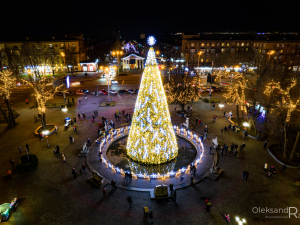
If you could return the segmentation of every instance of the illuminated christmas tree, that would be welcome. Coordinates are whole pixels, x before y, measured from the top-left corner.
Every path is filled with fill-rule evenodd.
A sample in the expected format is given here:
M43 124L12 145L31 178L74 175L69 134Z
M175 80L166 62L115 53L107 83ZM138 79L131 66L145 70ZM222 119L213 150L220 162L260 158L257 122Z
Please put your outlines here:
M148 164L161 164L174 159L178 154L178 149L175 134L171 122L170 115L163 86L159 69L157 64L153 47L150 47L148 54L144 71L135 107L135 109L129 134L126 148L128 157L137 162ZM153 45L155 41L154 37L149 37L148 40L149 45Z

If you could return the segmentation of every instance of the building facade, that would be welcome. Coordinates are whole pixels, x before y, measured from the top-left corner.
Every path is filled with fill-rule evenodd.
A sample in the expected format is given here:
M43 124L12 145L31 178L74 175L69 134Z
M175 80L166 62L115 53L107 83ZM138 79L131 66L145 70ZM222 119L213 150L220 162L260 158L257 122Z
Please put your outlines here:
M290 69L294 70L299 70L300 36L297 34L281 34L239 33L210 33L194 34L182 33L182 38L181 57L185 59L188 67L207 66L235 66L238 64L247 64L259 67L263 60L269 60L276 64L280 63Z
M80 61L85 60L84 43L83 35L49 36L41 36L18 38L17 39L11 38L4 40L0 40L1 68L11 67L14 63L19 65L20 73L29 73L35 70L39 71L41 73L50 73L54 71L58 72L61 71L80 71Z

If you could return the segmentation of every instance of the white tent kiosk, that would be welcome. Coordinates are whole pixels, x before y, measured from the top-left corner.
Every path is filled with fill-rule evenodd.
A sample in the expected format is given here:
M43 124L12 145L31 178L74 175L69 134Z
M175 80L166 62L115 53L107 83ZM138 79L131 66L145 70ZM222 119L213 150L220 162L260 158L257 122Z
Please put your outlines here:
M122 61L122 65L123 69L140 69L144 68L144 64L145 64L144 62L145 58L139 56L134 54L131 54L123 58L121 58Z

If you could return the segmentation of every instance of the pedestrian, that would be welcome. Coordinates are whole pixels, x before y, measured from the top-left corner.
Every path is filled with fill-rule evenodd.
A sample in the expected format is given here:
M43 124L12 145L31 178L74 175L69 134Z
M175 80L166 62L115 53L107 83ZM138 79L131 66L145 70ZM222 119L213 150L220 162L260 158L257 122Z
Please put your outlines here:
M70 144L72 144L73 140L74 139L70 136L69 135Z
M127 201L129 205L129 209L133 208L132 207L131 203L132 205L132 200L131 196L127 196Z
M202 125L201 120L200 118L198 121L199 126L200 125Z
M19 153L22 153L22 148L19 144L18 149L19 147Z
M174 190L174 186L172 182L169 186L170 188L171 195L172 195Z
M5 174L4 174L3 173L3 178L4 178L6 182L8 178Z
M87 140L88 145L91 145L91 142L89 137Z
M246 182L249 176L249 172L247 171L246 170L245 180Z
M103 198L107 199L106 198L106 188L104 187L102 188Z
M149 211L148 207L146 206L143 208L144 212L144 217L147 219Z
M12 166L13 169L14 167L14 162L12 158L11 157L10 162Z
M211 214L210 210L211 204L211 202L210 204L208 199L206 199L204 203L205 203L205 212Z
M215 104L213 104L213 111L215 108Z
M242 179L244 180L246 175L246 171L244 169L242 172Z
M78 119L80 119L80 114L78 112Z
M196 171L197 171L195 166L194 165L193 174L195 178L195 175Z
M244 152L243 151L243 145L240 145L240 153Z
M73 177L74 175L74 181L76 178L76 169L74 167L72 170Z
M281 172L284 172L286 168L286 164L283 164L282 167Z
M76 117L75 116L73 117L74 123L76 123Z
M63 152L62 152L61 156L62 155L63 162L65 163L66 162L66 158Z
M79 104L81 104L81 100L79 98Z
M91 123L92 125L94 122L94 118L92 118Z
M180 178L180 184L182 184L184 179L183 175L181 175Z
M26 100L26 104L28 104L29 103L27 98Z
M116 190L116 181L114 180L111 181L112 188L111 192L112 190L112 192Z
M75 101L74 103L74 98L72 98L72 102L74 105Z
M267 147L267 141L265 141L263 145L263 149L266 149Z
M198 123L198 118L196 118L196 124L195 125L199 124Z
M82 169L85 174L87 174L86 169L86 165L84 164L82 164Z
M268 166L268 163L265 163L265 164L264 168L267 173Z
M209 150L209 154L211 154L212 146L210 144Z
M26 142L26 147L28 154L29 152L29 146Z
M224 114L223 117L225 117L226 112L224 110Z
M149 214L149 224L152 225L153 225L153 212L152 210Z
M230 215L228 214L229 215L224 214L226 222L227 222L228 225L230 221Z
M234 156L236 159L237 151L238 150L235 150L234 152Z
M62 110L62 106L60 104L60 110Z
M222 147L221 150L221 155L223 155L224 147Z
M176 195L177 197L176 189L174 189L173 199L175 203L176 201Z
M83 115L82 113L84 120L86 117L86 116L84 112L83 111Z
M194 182L194 178L192 174L191 177L191 181L190 185L193 185Z
M72 127L74 124L74 123L71 119L70 124Z
M130 171L129 176L130 183L132 180L132 173Z
M245 146L245 143L243 141L242 148L246 147Z
M55 132L57 136L57 131L58 127L56 125L55 128Z
M226 125L224 128L224 131L228 130L227 129Z

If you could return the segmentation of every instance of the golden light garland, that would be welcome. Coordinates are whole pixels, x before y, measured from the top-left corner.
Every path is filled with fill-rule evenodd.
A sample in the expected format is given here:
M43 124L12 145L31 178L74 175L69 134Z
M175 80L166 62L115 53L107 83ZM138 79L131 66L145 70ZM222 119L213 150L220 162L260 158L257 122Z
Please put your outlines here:
M38 106L38 112L41 113L45 113L46 109L46 102L50 99L52 99L59 88L63 86L63 85L56 87L54 91L46 91L46 79L47 78L43 77L35 84L32 84L32 83L24 79L22 80L34 89L34 95L36 99Z
M4 98L7 99L11 98L10 97L11 89L12 88L16 86L16 78L12 76L12 72L6 71L2 72L0 72L0 81L3 82L4 86L0 86L0 89Z
M295 102L291 99L290 92L292 88L296 86L297 82L297 80L292 80L292 82L289 87L286 88L286 90L282 89L280 83L281 82L276 82L273 80L266 86L266 90L263 92L268 96L270 96L272 92L276 89L278 89L281 96L281 103L278 102L278 103L283 109L287 110L287 115L286 122L289 122L290 120L291 114L296 108L300 101L300 98L295 101Z
M151 47L149 50L145 69L143 74L138 96L136 101L135 108L126 148L128 157L135 161L146 164L161 164L176 158L178 154L178 147L174 131L172 127L169 111L159 69L156 61L154 49Z

